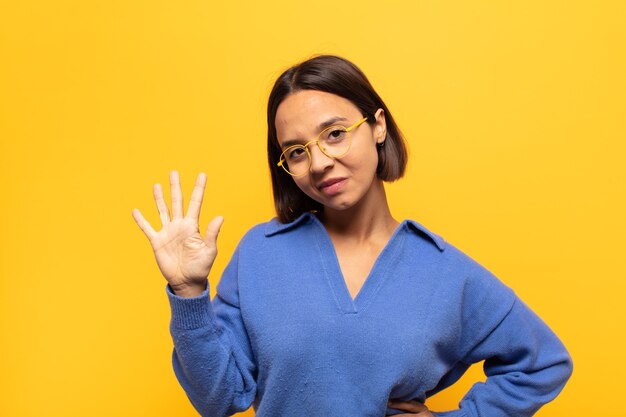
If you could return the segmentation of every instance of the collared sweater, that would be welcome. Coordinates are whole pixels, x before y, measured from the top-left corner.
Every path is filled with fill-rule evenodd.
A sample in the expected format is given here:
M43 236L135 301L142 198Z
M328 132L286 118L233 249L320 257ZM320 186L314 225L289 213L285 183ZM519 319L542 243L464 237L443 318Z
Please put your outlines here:
M455 409L432 414L443 417L521 417L533 415L541 406L558 396L572 372L572 359L558 337L510 288L477 262L414 220L403 220L379 255L357 296L353 300L343 278L332 241L316 215L308 213L285 225L275 219L252 227L240 241L221 278L211 301L208 288L197 297L185 298L175 295L169 285L165 286L172 311L170 330L174 344L172 369L195 409L204 417L228 416L253 407L257 417L381 417L405 412L388 407L388 399L422 401L456 382L471 364L484 360L485 381L474 384Z

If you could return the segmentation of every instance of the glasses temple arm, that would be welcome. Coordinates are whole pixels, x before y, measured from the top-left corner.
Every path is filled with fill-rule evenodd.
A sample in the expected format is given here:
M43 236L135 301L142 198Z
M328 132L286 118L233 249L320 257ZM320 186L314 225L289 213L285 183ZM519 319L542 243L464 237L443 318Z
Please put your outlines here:
M357 127L369 118L367 117L365 117L354 125L346 129L347 132L349 132Z

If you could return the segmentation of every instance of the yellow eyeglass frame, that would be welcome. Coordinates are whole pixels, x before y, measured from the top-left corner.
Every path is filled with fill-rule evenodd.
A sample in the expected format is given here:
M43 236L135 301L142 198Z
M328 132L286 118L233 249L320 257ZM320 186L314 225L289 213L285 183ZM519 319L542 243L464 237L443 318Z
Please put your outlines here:
M315 139L310 141L303 145L299 144L293 145L286 148L282 152L277 165L283 168L289 175L297 177L305 175L308 171L312 162L312 158L308 148L312 143L317 143L318 147L324 154L330 158L339 158L347 154L351 146L351 136L350 138L350 142L347 150L340 155L329 155L324 149L324 147L320 146L319 139L323 133L338 127L345 128L346 133L349 133L366 121L369 117L365 117L346 129L345 126L334 124L322 130ZM284 156L287 152L295 148L302 148L306 151L309 162L308 168L301 174L295 175L288 171L284 164L286 160Z

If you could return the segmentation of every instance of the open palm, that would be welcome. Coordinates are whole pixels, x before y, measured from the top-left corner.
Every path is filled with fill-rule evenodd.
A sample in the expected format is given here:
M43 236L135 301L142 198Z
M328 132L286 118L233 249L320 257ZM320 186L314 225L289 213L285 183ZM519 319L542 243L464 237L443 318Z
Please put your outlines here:
M198 175L188 208L187 214L183 218L183 200L178 171L171 171L170 180L172 204L172 219L164 199L161 184L155 184L153 189L155 201L161 218L162 229L157 233L136 208L132 212L133 217L150 242L158 265L161 272L176 293L196 295L206 288L206 281L217 254L217 236L224 219L219 216L214 219L208 224L204 239L199 232L198 220L206 184L206 176L203 172Z

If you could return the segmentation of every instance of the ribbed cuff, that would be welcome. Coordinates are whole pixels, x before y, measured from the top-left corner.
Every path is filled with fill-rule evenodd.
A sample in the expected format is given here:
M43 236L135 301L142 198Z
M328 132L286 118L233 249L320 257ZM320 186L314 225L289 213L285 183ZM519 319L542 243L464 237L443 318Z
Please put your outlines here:
M209 289L209 285L199 296L188 298L177 296L173 291L169 284L166 284L166 291L169 301L171 309L171 326L181 329L193 329L205 326L212 323L214 316L211 304Z

